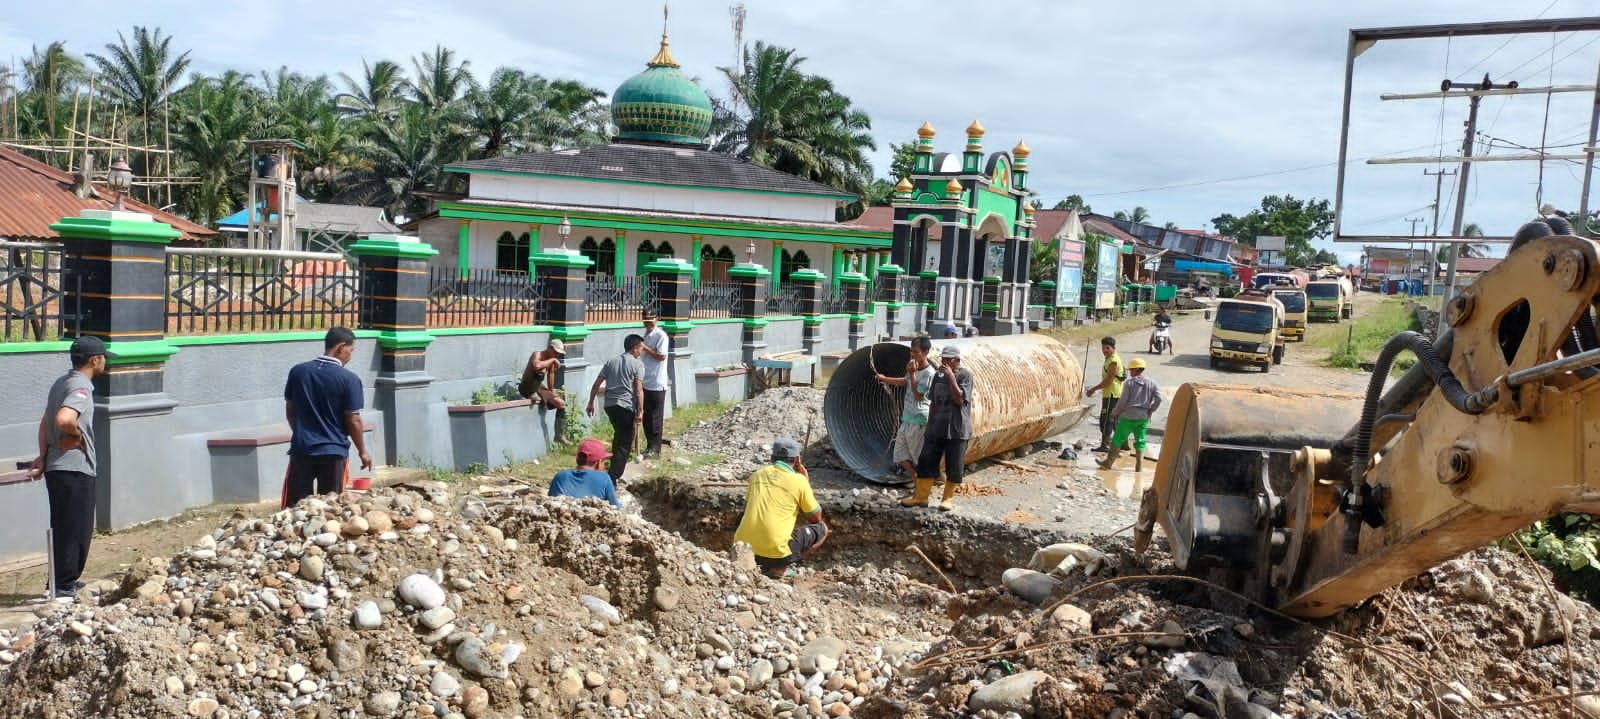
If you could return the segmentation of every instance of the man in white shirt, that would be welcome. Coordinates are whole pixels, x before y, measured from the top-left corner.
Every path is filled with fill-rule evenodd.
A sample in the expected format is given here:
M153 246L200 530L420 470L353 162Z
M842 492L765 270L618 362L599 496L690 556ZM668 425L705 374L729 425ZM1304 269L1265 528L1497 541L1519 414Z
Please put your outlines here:
M670 340L666 332L658 326L658 316L654 310L645 310L643 322L645 331L642 359L644 368L643 383L644 393L643 428L646 438L645 458L658 457L662 448L664 412L668 388L667 369Z

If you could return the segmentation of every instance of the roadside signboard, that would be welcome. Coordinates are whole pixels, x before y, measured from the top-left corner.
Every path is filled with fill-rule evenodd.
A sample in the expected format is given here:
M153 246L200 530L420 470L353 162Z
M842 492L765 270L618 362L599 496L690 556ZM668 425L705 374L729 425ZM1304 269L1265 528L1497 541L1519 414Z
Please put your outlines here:
M1114 239L1103 240L1097 254L1095 309L1110 309L1115 306L1119 272L1121 242Z
M1081 304L1081 294L1083 279L1083 264L1085 243L1081 240L1071 240L1064 237L1058 239L1058 266L1056 280L1056 295L1054 303L1056 307L1075 307Z

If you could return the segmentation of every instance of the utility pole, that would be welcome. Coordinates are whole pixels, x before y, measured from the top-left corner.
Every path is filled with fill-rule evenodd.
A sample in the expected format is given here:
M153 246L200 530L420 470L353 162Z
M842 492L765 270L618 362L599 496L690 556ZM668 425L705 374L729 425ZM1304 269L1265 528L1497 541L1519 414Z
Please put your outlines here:
M1431 235L1436 238L1439 234L1439 215L1441 208L1442 183L1445 176L1454 176L1458 173L1454 170L1442 170L1432 171L1424 169L1425 176L1433 176L1436 181L1436 187L1435 198L1432 205L1433 211L1432 228ZM1434 294L1437 278L1437 248L1436 243L1429 242L1429 279L1428 290L1430 297Z
M1470 173L1472 153L1482 95L1473 93L1469 99L1469 111L1465 126L1462 155L1463 161L1459 171L1458 195L1454 213L1452 237L1459 238L1463 231L1465 205ZM1440 308L1441 332L1444 314L1444 303L1454 294L1460 248L1460 242L1451 242L1447 268L1446 285ZM1457 86L1447 79L1442 82L1441 91L1461 90L1470 91L1475 90L1514 89L1518 86L1515 82L1500 84L1492 83L1487 72L1481 82L1475 85Z
M1408 296L1410 294L1411 282L1415 273L1415 253L1414 249L1416 233L1416 226L1418 223L1425 222L1425 218L1405 218L1407 222L1411 223L1411 230L1410 234L1413 239L1408 244L1408 252L1406 265L1407 269L1406 287Z

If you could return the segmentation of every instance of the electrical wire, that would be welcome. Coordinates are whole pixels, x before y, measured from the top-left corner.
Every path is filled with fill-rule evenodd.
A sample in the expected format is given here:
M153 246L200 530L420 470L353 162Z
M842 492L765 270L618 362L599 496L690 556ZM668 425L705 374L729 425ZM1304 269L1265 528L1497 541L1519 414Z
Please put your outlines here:
M1544 181L1545 153L1548 136L1548 126L1551 101L1553 94L1552 90L1547 90L1541 134L1538 167L1538 179L1536 190L1534 208L1536 214L1542 205L1542 198ZM1552 37L1551 55L1552 59L1546 84L1547 88L1553 86L1553 75L1556 64L1554 59L1555 47L1554 37Z
M1461 72L1462 77L1481 66L1490 59L1503 50L1521 34L1513 34L1486 56ZM1560 0L1553 0L1533 18L1537 19L1541 18L1553 8Z
M1338 166L1338 161L1326 163L1245 175L1134 189L1100 193L1083 193L1082 197L1103 197L1220 184L1272 176L1288 174ZM1424 149L1439 148L1438 144L1432 144L1418 146L1347 160L1345 164L1350 164L1392 155Z
M1553 69L1554 65L1558 64L1579 53L1598 42L1600 42L1600 37L1597 37L1568 53L1560 58L1553 61L1550 69ZM1535 78L1539 74L1539 70L1527 76L1530 80Z

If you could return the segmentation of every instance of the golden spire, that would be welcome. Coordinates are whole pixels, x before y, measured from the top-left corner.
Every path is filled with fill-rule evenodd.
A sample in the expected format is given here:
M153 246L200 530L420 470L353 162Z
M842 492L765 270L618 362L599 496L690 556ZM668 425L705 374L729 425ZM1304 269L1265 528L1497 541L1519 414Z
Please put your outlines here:
M962 185L957 178L953 177L947 182L945 187L946 195L951 196L962 194L963 189Z
M667 29L667 24L669 16L669 5L664 0L663 9L663 32L659 52L647 63L647 67L667 67L676 68L680 67L669 53L669 43Z
M931 124L931 123L925 121L923 125L918 130L918 137L926 139L932 139L935 135L935 130Z
M914 190L914 186L909 178L902 178L896 186L895 190L897 194L905 194L910 193Z
M979 121L975 120L966 130L968 137L976 138L980 138L985 134L985 129Z
M1019 141L1018 145L1014 148L1012 153L1015 158L1019 159L1023 159L1028 157L1031 151L1024 141Z
M1024 213L1026 216L1031 217L1036 213L1036 209L1033 205L1029 204L1025 204L1023 208Z

